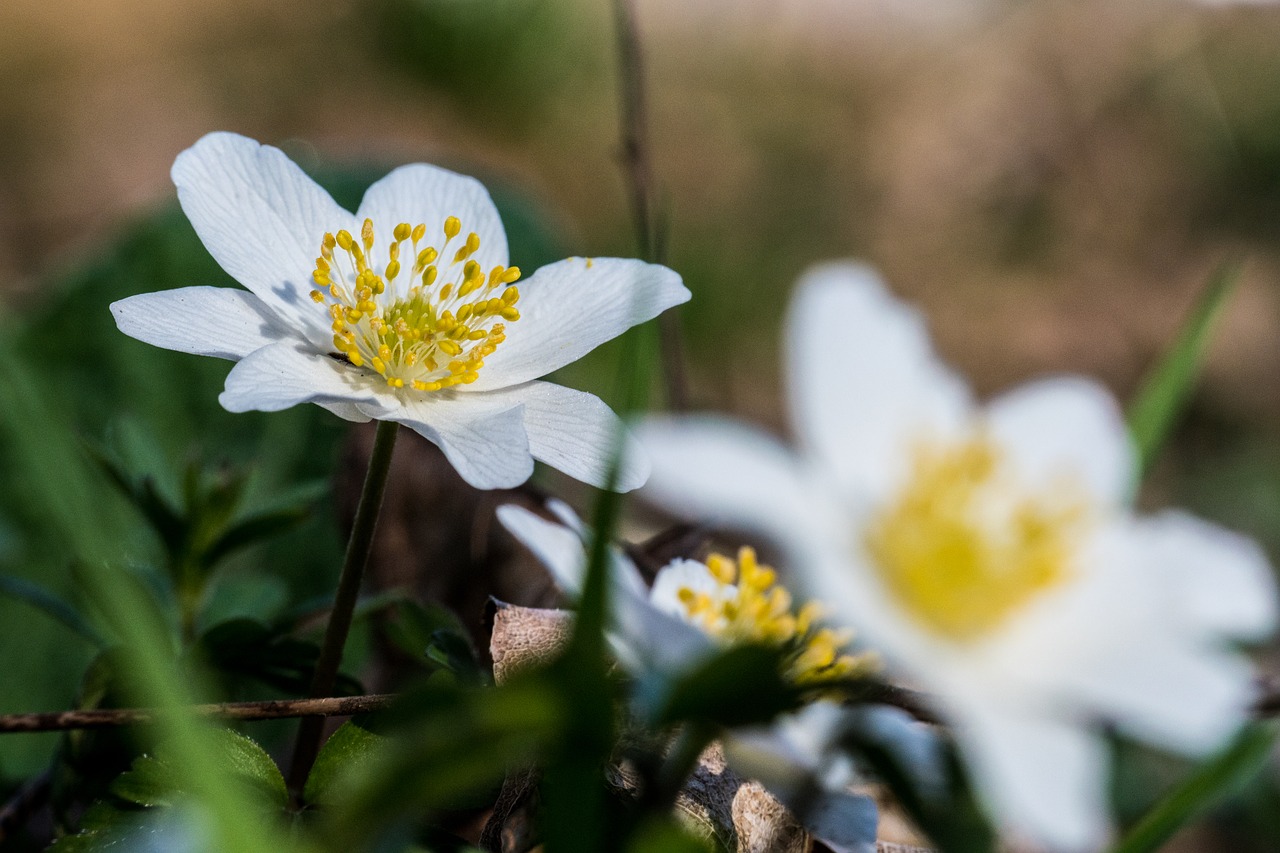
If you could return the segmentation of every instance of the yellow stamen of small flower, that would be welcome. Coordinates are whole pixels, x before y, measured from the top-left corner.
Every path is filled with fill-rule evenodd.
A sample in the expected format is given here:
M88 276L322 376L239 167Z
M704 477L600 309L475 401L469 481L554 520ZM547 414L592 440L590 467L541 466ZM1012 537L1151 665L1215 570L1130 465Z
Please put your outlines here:
M716 587L713 593L682 587L677 592L677 597L684 609L688 620L722 643L751 642L779 646L787 652L787 676L796 684L813 685L863 674L876 668L877 663L871 655L852 655L844 651L852 639L851 635L816 626L821 609L816 602L810 602L795 612L790 592L778 583L776 571L759 563L753 548L743 547L735 558L716 553L706 558L705 565Z
M480 237L472 231L450 264L438 264L443 247L416 245L426 236L427 224L397 223L392 230L393 241L382 254L387 260L380 270L375 255L376 234L372 219L362 222L359 242L346 229L324 234L312 278L318 287L309 293L313 301L326 304L333 325L335 353L357 367L367 366L382 376L389 387L427 393L477 381L484 362L506 338L503 321L518 319L519 291L511 285L521 276L517 267L496 266L486 275L472 257L480 248ZM412 270L400 287L402 244L411 241ZM462 225L458 217L448 217L442 225L446 244L461 233ZM443 269L451 280L432 296L430 289Z
M894 501L880 511L866 531L865 542L885 584L910 615L925 628L952 641L972 641L991 633L1042 593L1071 577L1074 548L1088 522L1087 505L1080 490L1068 484L1031 494L1019 480L999 445L983 432L962 442L919 445L906 486Z

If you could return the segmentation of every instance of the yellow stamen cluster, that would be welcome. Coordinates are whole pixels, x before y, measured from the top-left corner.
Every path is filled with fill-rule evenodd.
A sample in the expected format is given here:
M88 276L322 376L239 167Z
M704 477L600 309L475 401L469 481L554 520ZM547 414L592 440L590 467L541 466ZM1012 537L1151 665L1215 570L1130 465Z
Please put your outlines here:
M907 487L868 527L865 542L889 590L924 627L950 640L971 641L988 634L1037 596L1070 576L1072 553L1088 514L1080 492L1068 483L1042 494L1028 494L996 443L988 435L980 434L965 441L946 445L923 444L917 448Z
M392 388L431 392L476 381L485 359L505 340L505 324L519 319L517 282L521 271L516 267L496 266L486 272L473 257L480 248L480 237L472 231L460 244L453 243L463 230L459 218L450 216L443 223L443 241L438 248L425 240L427 225L402 223L394 227L385 265L374 261L375 238L373 221L366 219L357 238L345 230L324 234L312 278L318 288L310 292L313 301L326 304L331 317L335 352L357 367L368 367L381 375Z
M795 683L809 685L853 676L874 667L874 660L868 655L854 656L843 652L853 635L820 626L821 606L813 600L794 611L791 593L778 582L776 571L759 563L753 548L742 547L736 559L720 554L711 554L705 564L716 586L713 593L682 587L677 594L689 621L724 643L753 642L784 647L788 652L787 676Z

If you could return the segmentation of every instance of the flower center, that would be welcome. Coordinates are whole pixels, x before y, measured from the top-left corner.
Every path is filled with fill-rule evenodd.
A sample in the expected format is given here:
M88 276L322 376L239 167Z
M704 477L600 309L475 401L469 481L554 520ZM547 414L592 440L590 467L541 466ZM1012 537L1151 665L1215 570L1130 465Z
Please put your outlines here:
M485 360L505 338L504 321L518 321L518 289L512 285L520 276L519 268L497 266L486 273L472 257L480 247L480 237L472 231L456 248L453 242L461 232L460 219L450 216L444 222L441 248L425 244L426 224L399 223L394 229L385 266L374 261L375 238L372 220L365 219L359 240L344 230L324 235L312 277L317 286L310 298L327 305L332 321L336 353L358 367L370 367L384 378L390 387L430 392L476 381Z
M864 540L889 590L922 625L937 634L955 641L971 641L995 629L1035 597L1069 577L1074 544L1087 521L1087 506L1079 490L1070 487L1028 495L1002 451L989 436L981 435L951 445L923 444L916 449L910 480L900 495L880 511L868 528Z
M687 621L723 643L752 642L784 647L788 653L787 676L797 684L811 684L852 676L875 667L875 662L870 655L851 655L843 652L853 635L820 626L821 606L813 600L795 611L789 591L778 583L776 572L768 566L759 564L754 549L742 547L736 559L720 554L711 554L705 563L709 578L703 588L681 587L677 593Z

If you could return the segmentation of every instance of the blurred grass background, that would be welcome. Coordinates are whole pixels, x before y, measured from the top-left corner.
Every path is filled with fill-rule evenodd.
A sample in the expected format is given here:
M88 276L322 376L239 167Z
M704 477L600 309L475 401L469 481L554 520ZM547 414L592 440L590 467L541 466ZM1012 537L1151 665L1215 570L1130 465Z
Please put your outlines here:
M778 328L792 282L809 262L852 255L877 263L898 292L924 306L943 352L986 393L1046 371L1086 371L1127 395L1169 340L1213 269L1226 258L1246 258L1245 282L1227 311L1190 413L1147 485L1148 504L1178 503L1258 536L1280 556L1280 6L1205 7L1173 0L701 0L638 0L651 90L651 132L671 261L696 294L684 311L695 402L785 428L779 403ZM105 305L132 292L225 281L176 210L167 171L175 155L209 129L232 129L282 146L352 206L367 181L395 164L422 159L478 175L493 187L513 231L513 261L528 270L560 255L631 255L633 243L618 155L612 25L606 0L191 0L180 9L159 0L5 1L0 12L0 330L13 338L71 428L166 482L191 457L254 466L257 495L331 473L343 425L310 409L265 417L222 413L214 400L227 364L156 351L116 334ZM0 600L0 712L68 707L90 651L23 605ZM0 501L0 568L67 590L68 554L23 501L23 484L6 475ZM333 518L322 514L278 546L293 558L292 592L242 591L236 607L250 610L329 588L339 547ZM1273 784L1234 807L1255 815L1233 850L1273 850L1280 841ZM0 781L18 779L43 765L52 740L13 736L0 743ZM566 382L604 392L611 377L598 357L566 370ZM1139 804L1167 775L1156 761L1123 786ZM246 566L275 561L270 552L247 556Z

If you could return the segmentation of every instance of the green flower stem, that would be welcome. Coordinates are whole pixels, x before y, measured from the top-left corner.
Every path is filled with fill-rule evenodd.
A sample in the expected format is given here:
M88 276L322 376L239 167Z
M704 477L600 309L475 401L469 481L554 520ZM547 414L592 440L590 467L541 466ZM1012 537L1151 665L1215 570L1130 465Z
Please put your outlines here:
M334 602L309 692L310 698L323 698L332 694L369 555L388 476L399 425L389 421L380 421L338 584ZM323 716L305 717L298 731L290 772L290 786L296 792L301 791L319 750L325 720Z

